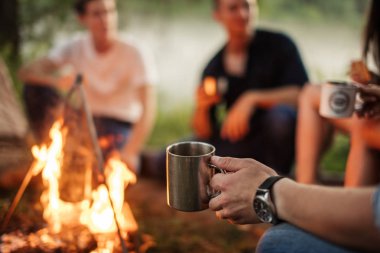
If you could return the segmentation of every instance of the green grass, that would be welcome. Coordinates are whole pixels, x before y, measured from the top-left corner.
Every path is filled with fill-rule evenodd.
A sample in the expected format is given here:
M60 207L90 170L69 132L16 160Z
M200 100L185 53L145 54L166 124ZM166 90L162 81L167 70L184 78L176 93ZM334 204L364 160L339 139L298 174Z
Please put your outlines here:
M158 113L154 129L150 138L148 142L148 148L161 148L165 146L170 143L180 140L191 135L191 120L192 110L191 106L187 105L183 105L181 106L177 106L172 109L160 109Z
M148 148L155 149L164 147L171 143L187 137L191 135L191 123L192 107L188 105L179 105L170 110L165 110L161 109L158 114L155 126L152 134L148 143ZM325 154L321 162L321 167L323 171L329 174L342 175L344 172L349 149L349 138L346 136L341 134L337 134L329 150Z
M349 149L349 139L346 135L338 134L335 138L331 148L330 148L324 156L321 163L321 168L328 173L341 174L344 172L348 155Z

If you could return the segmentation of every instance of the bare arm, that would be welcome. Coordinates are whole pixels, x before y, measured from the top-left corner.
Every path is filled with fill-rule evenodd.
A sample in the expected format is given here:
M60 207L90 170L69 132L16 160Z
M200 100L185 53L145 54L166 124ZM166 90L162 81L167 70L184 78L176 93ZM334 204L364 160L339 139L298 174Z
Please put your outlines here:
M32 83L42 85L51 86L57 83L57 78L52 74L58 70L58 66L53 62L50 60L46 58L42 58L27 64L21 67L19 71L19 78L25 83Z
M58 75L57 72L61 69L59 65L49 59L45 57L37 60L33 62L27 64L21 67L19 71L19 77L21 81L25 84L29 84L55 87L59 88L66 89L71 86L74 80L74 75L65 75L67 76Z
M380 251L380 244L375 242L380 241L380 231L376 229L372 204L372 198L375 188L344 188L315 186L299 184L289 179L282 179L274 185L272 195L280 219L295 225L325 239L344 246L376 251ZM252 159L220 158L213 155L211 162L220 168L233 173L215 175L211 181L211 185L215 190L220 190L221 194L209 201L210 210L216 211L217 216L237 224L259 223L252 205L255 193L259 185L267 178L277 174L272 169Z
M139 95L141 99L143 106L143 112L141 118L134 125L129 139L121 154L123 158L127 163L130 166L135 170L137 165L137 161L132 161L138 158L138 155L141 151L146 141L150 134L153 127L156 113L156 97L154 87L146 85L141 87L139 91Z
M197 88L196 99L196 103L195 108L192 119L192 125L195 135L199 138L203 138L205 139L210 137L212 133L210 118L210 108L216 104L220 101L220 97L216 95L214 96L210 96L205 93L204 88L201 86Z
M249 120L255 112L256 108L270 108L279 104L287 104L295 107L297 106L298 96L300 92L300 87L293 85L267 90L249 90L242 94L229 110L226 118L223 123L221 131L221 136L223 139L227 139L233 142L239 141L247 135L250 130Z
M362 189L314 186L298 184L288 179L284 179L275 184L274 191L275 202L278 212L280 218L286 221L304 229L320 237L341 245L369 250L376 251L380 250L380 244L376 243L380 240L380 233L375 226L372 204L372 197L374 193L374 188L362 188Z
M256 106L259 107L269 108L278 104L285 104L293 106L297 106L298 96L301 90L300 86L292 85L287 86L268 90L256 91L248 91L246 95L250 97L251 103Z

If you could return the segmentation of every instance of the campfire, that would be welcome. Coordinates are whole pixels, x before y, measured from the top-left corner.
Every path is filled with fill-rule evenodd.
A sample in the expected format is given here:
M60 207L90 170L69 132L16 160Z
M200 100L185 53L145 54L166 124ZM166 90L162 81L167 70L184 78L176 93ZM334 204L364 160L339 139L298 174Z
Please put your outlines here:
M104 162L102 158L97 157L96 148L91 141L91 129L93 122L88 122L88 110L82 106L85 101L82 96L80 108L63 110L63 117L55 121L49 132L49 140L38 146L31 147L34 160L10 209L9 216L5 218L5 225L9 220L12 212L17 204L31 177L41 174L43 186L40 202L43 208L43 218L46 223L45 228L25 236L20 230L0 236L0 252L57 252L97 252L101 253L116 252L140 252L139 246L135 239L137 234L138 226L130 207L125 201L125 190L129 184L136 184L136 175L119 159L111 158Z
M137 231L138 227L131 210L128 204L124 202L124 191L128 184L137 182L135 174L128 169L124 163L119 160L113 159L108 160L105 167L106 182L100 185L96 188L92 190L92 167L83 168L85 176L83 187L84 199L77 202L71 202L63 200L61 194L60 180L62 175L62 169L64 162L64 149L67 132L61 119L55 122L50 131L50 137L51 141L50 145L33 146L32 152L35 159L30 169L35 176L41 173L44 187L40 200L43 207L43 217L47 224L47 228L39 231L29 238L36 241L40 240L46 244L50 242L50 248L60 247L62 243L59 236L64 231L72 229L77 231L79 226L87 229L96 240L98 246L93 252L113 252L114 248L118 246L117 239L117 226L115 221L115 217L122 233L122 238L128 241L128 234L132 233ZM18 240L11 241L12 235L3 235L2 242L8 242L9 249L3 243L1 252L12 252L12 246L17 248L17 245L11 245ZM85 236L79 244L85 245L88 240L89 236ZM21 236L16 234L19 240ZM111 204L108 193L112 200ZM105 183L110 186L106 187Z

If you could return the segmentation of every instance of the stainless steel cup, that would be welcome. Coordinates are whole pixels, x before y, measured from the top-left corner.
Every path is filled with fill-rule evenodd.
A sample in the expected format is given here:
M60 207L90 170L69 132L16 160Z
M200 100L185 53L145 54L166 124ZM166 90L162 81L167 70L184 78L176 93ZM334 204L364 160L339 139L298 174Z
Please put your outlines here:
M209 144L200 142L181 142L169 146L166 151L166 165L167 187L167 202L169 206L178 210L187 212L200 211L208 208L208 203L211 198L219 193L214 191L209 184L210 180L215 173L225 172L210 164L210 159L215 153L215 147Z

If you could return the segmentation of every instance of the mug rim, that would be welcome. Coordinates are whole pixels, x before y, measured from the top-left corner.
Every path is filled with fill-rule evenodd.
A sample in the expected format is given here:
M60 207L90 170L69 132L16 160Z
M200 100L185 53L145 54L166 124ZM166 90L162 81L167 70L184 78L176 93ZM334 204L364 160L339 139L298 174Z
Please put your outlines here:
M174 143L170 145L166 148L167 153L173 156L178 157L202 157L209 156L214 154L216 149L213 145L210 144L205 142L193 141L182 141L184 142L180 142ZM204 145L212 148L213 149L209 152L205 154L199 155L181 155L175 154L169 150L175 146L183 145L185 144L191 144Z
M325 85L338 88L339 87L343 87L347 89L347 88L350 89L357 89L357 86L354 85L354 83L345 81L339 81L331 80L321 85Z

